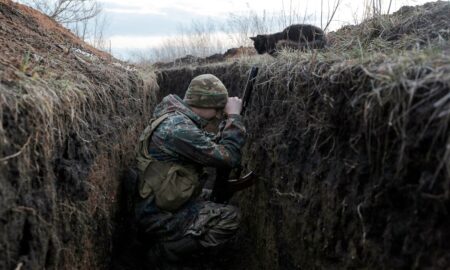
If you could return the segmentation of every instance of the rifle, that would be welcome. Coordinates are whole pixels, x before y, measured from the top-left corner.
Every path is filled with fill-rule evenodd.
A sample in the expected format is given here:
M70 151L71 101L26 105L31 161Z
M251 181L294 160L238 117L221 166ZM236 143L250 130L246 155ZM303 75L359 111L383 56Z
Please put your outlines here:
M246 85L243 95L242 100L242 106L241 115L245 115L246 108L248 107L252 93L254 87L254 83L256 79L256 77L258 73L258 67L254 66L251 69Z
M211 196L211 200L217 203L228 203L235 191L241 190L250 186L254 184L255 180L253 171L249 172L244 177L240 177L242 170L242 166L241 166L233 173L237 176L230 180L230 176L232 173L232 168L218 168L216 171L216 178L212 192ZM244 115L249 104L254 86L254 82L255 82L258 71L258 67L253 66L249 74L242 98L242 106L241 115Z

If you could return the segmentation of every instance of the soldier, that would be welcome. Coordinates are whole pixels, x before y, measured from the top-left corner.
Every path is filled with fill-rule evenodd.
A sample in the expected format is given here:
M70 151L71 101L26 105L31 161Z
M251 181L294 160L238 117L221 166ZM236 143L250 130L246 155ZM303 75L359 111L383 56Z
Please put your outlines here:
M218 78L209 73L195 77L191 82L182 101L177 95L168 95L157 106L150 124L141 135L137 153L139 176L139 200L135 209L138 228L146 242L155 243L150 249L150 256L154 263L157 256L159 265L162 261L166 264L183 262L208 248L219 247L235 235L240 223L240 213L236 207L202 199L202 186L205 180L204 167L235 167L240 164L241 150L245 142L245 128L241 117L242 101L236 97L229 98L227 89ZM216 135L203 131L208 122L224 114L225 118L221 123L219 134Z

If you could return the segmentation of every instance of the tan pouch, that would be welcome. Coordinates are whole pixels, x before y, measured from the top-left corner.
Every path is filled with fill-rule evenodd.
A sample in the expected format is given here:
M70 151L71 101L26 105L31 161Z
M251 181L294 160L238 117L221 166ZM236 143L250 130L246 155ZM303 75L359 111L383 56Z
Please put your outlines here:
M200 187L198 179L198 174L195 168L174 163L152 161L147 167L143 175L140 190L140 195L144 198L148 196L153 192L155 198L155 202L158 207L164 210L173 211L178 209L194 195L198 194Z
M155 160L150 160L147 165L145 171L140 175L139 180L139 193L142 198L146 198L153 193L154 190L159 190L163 182L166 178L169 170L172 165L172 163L153 161Z

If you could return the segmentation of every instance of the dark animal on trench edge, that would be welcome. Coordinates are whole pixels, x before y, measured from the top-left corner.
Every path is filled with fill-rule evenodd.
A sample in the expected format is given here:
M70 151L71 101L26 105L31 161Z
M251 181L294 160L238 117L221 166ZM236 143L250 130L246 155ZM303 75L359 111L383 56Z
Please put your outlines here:
M259 54L269 53L270 55L274 55L279 50L283 48L290 48L302 50L320 48L324 48L326 44L326 40L325 33L318 27L312 25L302 24L295 24L297 25L292 25L286 28L281 32L273 33L275 34L258 35L255 37L250 37L254 42L254 46Z

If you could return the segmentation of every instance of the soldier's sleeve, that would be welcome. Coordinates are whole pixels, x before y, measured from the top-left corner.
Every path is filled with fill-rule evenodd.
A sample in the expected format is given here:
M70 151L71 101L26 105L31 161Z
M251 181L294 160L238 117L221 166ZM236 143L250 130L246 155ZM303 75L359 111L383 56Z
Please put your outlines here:
M229 115L225 121L220 140L216 142L203 131L191 123L187 122L183 122L176 125L172 130L171 134L167 137L166 147L170 150L189 160L199 163L205 166L222 167L235 167L240 164L241 156L241 149L245 142L245 128L242 120L242 116L238 115Z

